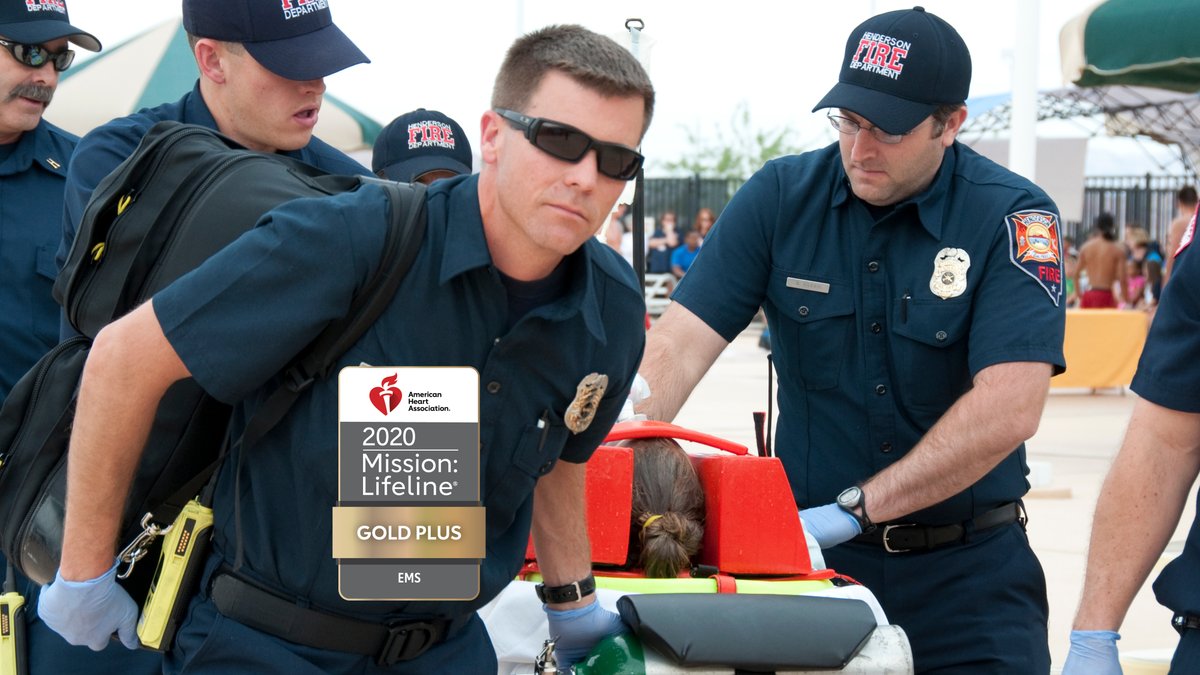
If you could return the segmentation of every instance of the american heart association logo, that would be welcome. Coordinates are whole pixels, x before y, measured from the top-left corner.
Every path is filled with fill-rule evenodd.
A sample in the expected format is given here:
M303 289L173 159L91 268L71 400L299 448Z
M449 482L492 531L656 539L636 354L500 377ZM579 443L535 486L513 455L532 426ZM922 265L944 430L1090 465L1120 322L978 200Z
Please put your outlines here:
M382 414L386 415L397 408L403 397L402 391L398 388L394 386L398 380L398 374L394 374L382 379L381 386L373 388L370 392L369 398L372 403Z

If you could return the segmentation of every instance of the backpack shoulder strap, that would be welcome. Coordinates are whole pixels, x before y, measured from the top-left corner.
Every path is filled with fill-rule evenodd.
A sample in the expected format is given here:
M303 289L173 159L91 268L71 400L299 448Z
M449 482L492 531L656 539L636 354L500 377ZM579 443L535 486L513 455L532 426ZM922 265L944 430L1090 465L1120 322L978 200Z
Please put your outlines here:
M273 392L248 422L240 440L242 448L251 446L280 421L298 397L317 379L326 377L343 353L351 347L379 317L389 304L420 250L426 228L425 205L426 186L363 178L363 184L381 184L389 198L390 218L380 265L359 294L353 298L350 309L344 317L328 325L284 372L284 383Z

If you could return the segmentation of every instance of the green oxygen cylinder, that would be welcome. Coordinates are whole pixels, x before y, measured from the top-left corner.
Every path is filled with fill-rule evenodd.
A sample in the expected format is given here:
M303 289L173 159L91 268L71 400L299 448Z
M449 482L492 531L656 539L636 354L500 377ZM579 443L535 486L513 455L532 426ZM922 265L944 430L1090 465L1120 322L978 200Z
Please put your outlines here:
M643 648L638 639L632 633L623 633L602 639L592 650L586 658L573 666L573 675L647 675Z

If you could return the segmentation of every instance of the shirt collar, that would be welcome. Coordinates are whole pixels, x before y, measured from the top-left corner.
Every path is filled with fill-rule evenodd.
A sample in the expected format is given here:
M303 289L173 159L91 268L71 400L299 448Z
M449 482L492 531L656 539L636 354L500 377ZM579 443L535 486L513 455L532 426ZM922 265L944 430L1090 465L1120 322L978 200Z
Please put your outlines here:
M956 165L958 141L945 150L942 163L930 186L920 193L895 205L897 209L913 204L917 210L917 219L931 236L940 241L946 208L949 198L949 188ZM840 207L848 202L853 195L844 168L841 163L839 155L835 155L838 167L836 173L837 179L833 192L831 206Z
M449 202L446 212L445 236L439 273L439 283L444 284L457 276L474 269L490 267L493 263L485 238L478 195L478 173L470 176L441 180L430 187L429 202L435 202L445 194ZM594 260L596 240L590 239L569 257L568 291L565 297L549 305L536 309L535 313L550 320L560 321L580 313L590 333L603 344L606 340L597 293L596 277L598 262Z
M35 164L49 172L64 178L66 174L68 157L60 155L59 148L53 141L46 122L43 118L33 130L22 133L11 153L0 166L0 175L12 175L26 171Z
M191 124L195 124L217 130L218 126L216 121L201 94L199 80L197 80L191 92L185 96L183 104L183 122Z

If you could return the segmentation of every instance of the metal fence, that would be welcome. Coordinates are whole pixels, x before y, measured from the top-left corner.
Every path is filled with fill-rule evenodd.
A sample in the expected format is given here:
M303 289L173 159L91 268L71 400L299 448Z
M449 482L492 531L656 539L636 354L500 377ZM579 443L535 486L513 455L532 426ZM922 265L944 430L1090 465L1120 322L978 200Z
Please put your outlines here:
M1077 245L1085 240L1098 214L1105 211L1113 214L1118 230L1118 237L1123 237L1126 227L1136 225L1147 228L1152 238L1165 245L1167 231L1176 214L1176 192L1185 185L1198 185L1198 178L1193 175L1169 176L1148 176L1106 176L1085 178L1082 222L1064 222L1063 236L1073 238ZM678 229L681 233L690 230L696 213L702 206L712 209L718 216L744 181L740 179L708 178L696 175L685 178L647 178L644 183L645 215L656 219L665 211L673 211L677 214Z
M718 217L737 189L745 182L741 179L705 178L695 175L687 178L647 178L644 183L644 194L645 200L644 215L657 219L664 211L673 211L677 218L677 230L681 233L691 230L696 213L702 208L710 208Z
M1063 236L1074 236L1077 244L1082 243L1100 212L1108 212L1113 215L1118 229L1118 237L1122 237L1127 227L1137 225L1147 229L1153 239L1164 245L1170 223L1177 216L1176 192L1185 185L1197 186L1197 176L1113 176L1085 178L1083 217L1082 223L1068 223Z

